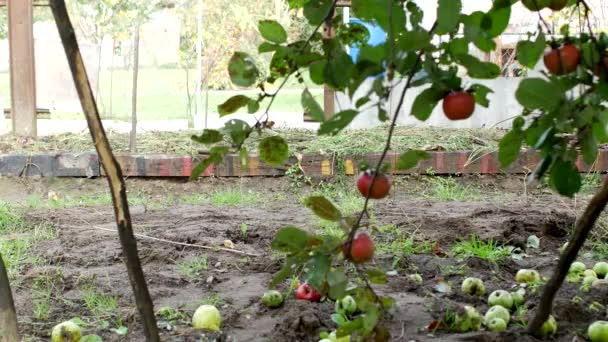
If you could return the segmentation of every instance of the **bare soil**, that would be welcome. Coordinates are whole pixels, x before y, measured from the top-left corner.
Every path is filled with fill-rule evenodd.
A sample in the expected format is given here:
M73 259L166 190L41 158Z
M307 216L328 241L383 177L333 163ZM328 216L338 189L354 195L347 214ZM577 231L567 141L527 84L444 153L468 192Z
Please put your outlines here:
M270 310L260 305L259 298L281 265L281 258L270 252L269 246L275 232L288 224L310 229L312 215L298 203L300 194L286 190L286 182L279 179L195 182L130 181L129 187L163 197L170 193L204 191L225 184L256 188L271 192L284 192L286 200L234 207L218 207L211 205L177 205L157 210L135 205L132 210L136 233L176 242L209 246L223 246L225 240L233 241L236 249L256 256L182 246L144 238L139 238L139 251L156 308L169 307L183 311L190 317L203 298L222 298L219 307L223 316L222 335L206 335L209 340L234 341L318 341L320 332L336 329L330 318L333 302L310 303L290 298L282 308ZM514 276L519 268L534 268L548 278L557 260L559 246L565 242L575 220L572 203L552 196L524 197L519 188L501 200L473 202L442 202L410 196L412 183L406 179L394 196L374 206L374 215L381 225L394 224L400 229L415 234L417 240L434 241L445 252L454 244L475 234L484 240L489 239L523 248L527 255L520 260L510 258L496 266L479 259L458 260L436 253L407 256L396 265L397 274L390 277L388 284L374 287L381 293L392 296L396 301L396 306L387 319L393 341L536 341L522 334L523 328L514 325L505 333L487 333L451 334L441 331L431 334L425 329L431 322L441 318L446 309L472 304L483 314L488 308L486 299L467 296L459 292L463 277L476 276L485 280L488 293L497 289L510 289L515 286ZM17 306L23 331L34 340L47 340L53 325L64 319L90 317L92 313L84 306L80 285L83 279L92 279L96 288L117 296L123 323L129 327L128 341L142 341L143 337L117 237L114 232L113 213L110 207L85 207L52 210L44 209L29 210L26 217L33 222L52 222L57 228L57 238L37 245L34 252L47 263L42 267L32 267L19 277L19 286L15 289ZM595 312L587 308L594 300L607 305L608 290L594 290L589 293L580 292L577 284L566 284L558 294L555 315L560 325L557 341L583 340L587 326L594 320L607 318L605 309ZM85 193L105 186L102 180L50 181L25 182L13 180L10 185L4 179L0 184L0 191L5 198L19 203L27 193L45 193L52 189ZM32 311L32 281L39 275L53 275L57 280L49 321L34 321ZM190 329L187 319L171 323L160 320L163 341L200 341L201 333ZM207 255L209 267L194 279L189 279L180 274L178 262ZM394 255L377 255L372 263L390 270ZM107 341L119 340L118 336L107 329L92 328L87 333L97 333ZM540 249L526 249L526 241L531 234L540 237ZM451 293L436 292L435 286L440 280L453 284ZM423 285L417 285L408 280L407 275L416 271L423 276ZM539 293L528 296L526 304L533 312ZM239 228L243 222L248 226L247 238L243 238ZM517 181L501 181L506 189ZM580 296L583 302L572 302L573 296Z

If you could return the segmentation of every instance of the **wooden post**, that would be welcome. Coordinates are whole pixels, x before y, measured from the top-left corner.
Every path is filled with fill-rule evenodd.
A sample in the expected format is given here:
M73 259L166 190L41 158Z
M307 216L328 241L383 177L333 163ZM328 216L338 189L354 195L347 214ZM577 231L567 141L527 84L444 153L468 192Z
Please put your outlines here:
M11 113L13 133L24 136L37 136L36 109L35 66L33 27L33 0L8 0L8 26L10 54L11 105Z
M335 111L335 92L326 85L324 87L324 115L326 120L330 119L333 115ZM323 39L333 39L335 36L335 31L332 25L332 21L333 15L331 15L329 19L326 20L324 25Z

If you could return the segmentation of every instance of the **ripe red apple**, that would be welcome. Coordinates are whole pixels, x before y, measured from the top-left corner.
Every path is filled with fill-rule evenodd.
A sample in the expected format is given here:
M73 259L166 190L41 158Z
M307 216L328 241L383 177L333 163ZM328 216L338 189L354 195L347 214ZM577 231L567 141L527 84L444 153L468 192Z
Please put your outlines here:
M443 110L447 118L451 120L461 120L468 119L473 113L475 109L475 101L474 96L467 92L462 91L458 92L452 92L445 96L443 100Z
M353 262L358 264L363 263L369 261L373 257L374 253L374 244L372 240L367 233L363 232L358 232L355 236L352 241L352 245L347 242L342 246L343 254ZM350 258L348 251L350 246Z
M570 73L576 70L581 58L580 50L574 44L565 44L558 49L556 47L546 51L544 55L544 63L549 72L556 75L561 75Z
M386 175L382 173L378 173L375 180L372 188L369 193L369 197L373 199L381 199L387 196L390 190L391 186L391 181ZM371 182L372 184L373 175L371 171L365 171L360 174L357 180L357 185L358 189L363 196L368 197L368 193Z
M312 302L316 302L320 301L321 297L321 294L309 285L305 283L301 285L300 285L296 292L296 295L297 299L303 300L307 300Z

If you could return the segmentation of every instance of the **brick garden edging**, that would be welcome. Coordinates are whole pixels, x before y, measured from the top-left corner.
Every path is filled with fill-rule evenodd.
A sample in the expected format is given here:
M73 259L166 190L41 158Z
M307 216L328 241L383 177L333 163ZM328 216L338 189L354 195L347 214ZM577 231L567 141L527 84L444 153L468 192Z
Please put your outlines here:
M400 154L396 152L389 152L385 161L391 165L390 173L399 175L412 174L426 174L429 170L438 175L463 174L524 174L533 170L539 160L539 154L533 151L522 151L517 161L505 171L499 167L497 152L483 153L468 151L456 151L450 152L432 151L430 159L423 161L416 168L404 171L394 169ZM0 155L0 176L82 177L99 177L104 175L96 153L88 152L84 153L53 153ZM183 155L119 153L115 156L122 167L124 176L131 177L189 177L194 166L205 156L194 157ZM331 155L312 154L301 156L300 165L307 176L331 176L343 173L349 175L356 174L358 162L366 159L371 166L380 158L381 153L370 153L362 157L347 157L340 160ZM261 162L256 155L251 155L248 169L241 169L238 155L230 155L225 158L224 162L218 165L211 165L202 176L233 177L283 176L290 167L299 161L292 157L283 167L270 167ZM593 166L586 165L579 156L577 164L581 172L594 171L604 173L608 172L608 150L601 150Z

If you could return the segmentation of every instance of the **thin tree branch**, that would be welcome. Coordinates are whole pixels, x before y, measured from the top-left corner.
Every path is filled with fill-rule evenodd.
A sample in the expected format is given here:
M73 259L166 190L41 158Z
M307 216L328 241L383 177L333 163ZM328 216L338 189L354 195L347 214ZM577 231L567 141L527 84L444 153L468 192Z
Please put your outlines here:
M17 342L21 340L19 336L17 318L9 280L2 256L0 254L0 341L13 342Z
M140 314L146 340L155 342L160 341L152 302L141 265L137 250L137 242L133 233L131 217L127 200L126 189L120 166L114 156L101 121L98 110L72 24L70 20L64 0L52 0L50 4L65 51L74 81L83 109L92 138L102 165L106 173L112 197L118 232L130 282L134 293L136 304Z

